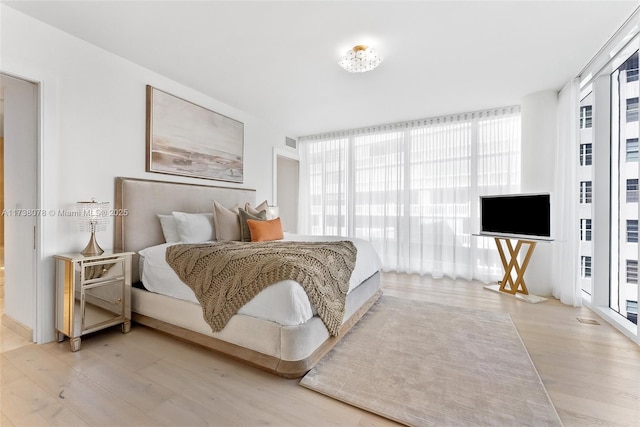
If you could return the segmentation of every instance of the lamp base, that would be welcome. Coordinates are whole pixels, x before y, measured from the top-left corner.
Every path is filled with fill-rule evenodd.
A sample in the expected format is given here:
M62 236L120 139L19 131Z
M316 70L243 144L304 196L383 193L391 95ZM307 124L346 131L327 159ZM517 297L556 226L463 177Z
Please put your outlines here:
M95 233L93 232L92 231L90 239L87 245L81 253L84 256L93 256L100 255L104 253L104 251L98 244L95 238Z

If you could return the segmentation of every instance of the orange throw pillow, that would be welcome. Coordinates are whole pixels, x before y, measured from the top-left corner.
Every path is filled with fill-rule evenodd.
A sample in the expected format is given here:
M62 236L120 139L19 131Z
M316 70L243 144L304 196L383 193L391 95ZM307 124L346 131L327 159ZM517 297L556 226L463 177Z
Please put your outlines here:
M247 224L250 230L251 240L253 242L279 240L284 238L283 231L280 218L276 218L272 220L261 221L248 219Z

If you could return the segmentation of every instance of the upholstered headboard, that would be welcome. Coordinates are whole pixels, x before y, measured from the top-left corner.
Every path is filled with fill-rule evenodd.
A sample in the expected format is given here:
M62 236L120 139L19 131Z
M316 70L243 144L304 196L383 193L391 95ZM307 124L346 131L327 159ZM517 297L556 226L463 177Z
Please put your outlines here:
M237 204L243 206L247 202L255 204L255 190L147 180L141 179L117 177L115 193L115 209L124 214L115 216L115 233L114 248L118 251L136 251L165 242L157 214L170 214L174 211L188 212L192 213L213 212L213 200L217 201L225 207L232 207ZM137 254L133 260L133 283L139 281L138 260Z

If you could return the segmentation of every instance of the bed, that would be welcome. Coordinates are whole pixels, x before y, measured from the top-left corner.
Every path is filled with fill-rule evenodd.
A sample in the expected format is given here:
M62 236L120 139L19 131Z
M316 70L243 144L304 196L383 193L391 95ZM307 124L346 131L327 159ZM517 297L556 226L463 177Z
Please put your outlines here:
M337 336L332 336L309 302L299 284L280 282L264 289L230 318L222 330L215 333L203 318L202 308L194 297L193 292L181 282L166 263L164 255L168 247L177 243L167 243L157 215L175 212L206 213L212 212L214 201L225 207L255 205L255 190L209 186L117 177L115 211L124 213L115 217L115 250L136 252L132 264L132 283L138 283L132 290L131 303L133 321L206 347L284 377L295 378L303 376L335 345L375 302L380 296L380 267L379 258L369 243L359 239L349 239L357 249L357 257L345 303L345 315ZM312 241L323 242L348 239L335 237L303 236L285 233L283 241Z

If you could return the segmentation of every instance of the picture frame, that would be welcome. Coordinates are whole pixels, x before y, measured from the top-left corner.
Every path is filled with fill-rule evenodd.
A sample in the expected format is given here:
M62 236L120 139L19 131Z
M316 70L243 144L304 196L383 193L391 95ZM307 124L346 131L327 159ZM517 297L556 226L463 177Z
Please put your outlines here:
M243 183L244 124L238 121L148 85L146 89L146 171L167 174L238 183Z

